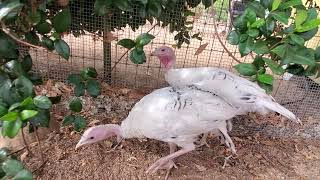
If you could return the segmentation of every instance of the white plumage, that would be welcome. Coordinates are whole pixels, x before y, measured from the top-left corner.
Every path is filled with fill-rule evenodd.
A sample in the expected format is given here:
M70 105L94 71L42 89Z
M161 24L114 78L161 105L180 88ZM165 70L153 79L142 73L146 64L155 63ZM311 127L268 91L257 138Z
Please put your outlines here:
M161 168L170 168L174 166L173 159L179 156L195 149L194 143L200 134L218 130L223 134L226 139L227 144L231 145L231 149L235 152L234 146L231 139L227 133L226 124L226 120L230 119L238 114L238 109L233 106L218 96L210 92L200 90L194 86L179 88L168 87L156 90L142 98L133 108L126 119L122 122L120 126L112 124L93 127L88 129L83 135L77 146L78 147L87 144L93 143L104 139L112 135L116 135L123 138L138 138L145 137L158 140L169 143L170 147L170 155L160 159L149 168L147 172L154 172ZM175 152L175 145L179 145L182 149Z
M173 50L168 47L164 46L155 50L153 54L157 56L166 69L165 78L169 85L175 87L183 87L192 85L202 90L211 92L217 94L232 105L241 109L242 114L249 112L258 112L262 114L265 114L271 111L276 111L294 122L301 123L299 119L291 112L276 102L272 96L266 94L265 90L261 88L256 84L235 74L223 69L210 67L192 68L172 69L175 64L175 56Z

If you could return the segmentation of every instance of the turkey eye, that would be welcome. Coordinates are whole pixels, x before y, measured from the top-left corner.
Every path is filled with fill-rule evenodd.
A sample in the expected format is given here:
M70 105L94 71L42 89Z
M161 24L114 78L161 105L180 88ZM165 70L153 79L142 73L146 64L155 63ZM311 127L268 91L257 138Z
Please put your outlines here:
M94 137L90 137L90 139L94 139Z
M166 51L164 50L166 49L161 49L162 52Z

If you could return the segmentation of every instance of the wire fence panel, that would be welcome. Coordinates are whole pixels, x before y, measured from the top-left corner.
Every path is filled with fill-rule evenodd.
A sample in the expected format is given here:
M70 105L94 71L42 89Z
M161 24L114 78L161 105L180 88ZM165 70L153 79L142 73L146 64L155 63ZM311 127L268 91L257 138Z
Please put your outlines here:
M174 37L177 33L170 33L169 28L163 28L154 25L158 22L148 23L135 31L128 27L114 31L110 31L110 27L113 27L120 19L105 18L103 17L94 19L90 12L79 12L78 19L73 19L72 26L78 26L77 21L82 22L89 22L84 26L93 31L102 25L106 29L101 29L95 33L81 32L79 37L75 37L70 34L65 35L64 40L70 45L71 51L71 56L69 61L65 61L56 54L45 51L31 51L34 61L35 71L39 71L48 79L60 80L64 81L71 72L76 72L85 67L95 67L99 73L99 77L101 81L108 82L115 86L134 88L159 88L167 85L164 79L164 75L159 62L155 57L149 56L153 49L162 45L175 46ZM254 55L249 55L243 58L241 58L236 46L229 45L226 41L226 37L231 28L230 17L237 13L241 13L241 1L240 4L240 11L236 0L231 4L226 0L218 0L213 7L206 10L201 6L197 7L193 10L195 14L192 18L193 33L200 33L203 40L191 39L189 45L184 43L180 49L176 48L175 51L177 58L176 68L189 67L203 67L208 66L225 68L231 71L234 71L233 67L236 63L228 54L217 39L218 35L222 40L224 44L234 56L243 62L248 62L252 61ZM288 80L282 80L283 76L278 78L274 88L273 95L277 100L302 118L311 116L314 118L320 118L319 108L317 106L320 102L319 79L317 82L307 78L294 76ZM145 49L147 58L147 62L141 65L137 65L131 62L128 57L127 49L121 47L116 44L118 40L125 38L134 38L147 31L156 37ZM316 37L309 41L308 46L314 48L319 46L320 33ZM79 6L90 8L90 4L85 1L79 4ZM200 46L205 49L199 55L195 55ZM77 12L79 7L72 7L71 11ZM214 23L216 18L217 32L215 32ZM128 22L139 26L140 22ZM228 13L230 8L234 14Z

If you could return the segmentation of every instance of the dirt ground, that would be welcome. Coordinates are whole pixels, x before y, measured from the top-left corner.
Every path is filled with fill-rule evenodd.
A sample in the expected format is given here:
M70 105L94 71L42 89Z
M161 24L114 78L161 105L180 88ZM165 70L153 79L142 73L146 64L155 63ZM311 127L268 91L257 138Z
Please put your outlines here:
M279 128L289 127L302 129L306 126L299 127L283 122L283 119L276 116L272 116L262 119L257 116L245 116L234 119L234 130L230 133L236 146L238 155L229 159L223 168L225 158L232 153L216 138L211 137L208 142L211 148L204 146L176 159L177 168L171 172L169 179L183 179L187 180L206 179L320 179L320 139L312 138L305 139L299 138L292 139L284 138L277 138L267 135L263 131L246 129L247 125L265 126ZM155 140L145 139L126 139L116 150L110 151L115 144L113 139L104 141L100 143L91 145L75 150L75 146L83 133L75 133L69 125L52 132L40 143L45 162L41 167L42 162L38 143L31 143L31 151L36 155L27 155L26 150L20 151L18 155L29 169L34 172L35 179L42 180L69 180L131 179L164 179L166 172L160 170L154 175L146 176L144 172L156 160L168 154L169 150L167 144ZM141 98L146 92L107 87L99 97L95 99L84 97L85 108L81 113L88 121L89 126L110 123L119 123L125 118L135 102ZM65 94L62 102L54 107L52 114L53 120L61 123L63 116L67 113L66 104L66 98L69 94ZM262 123L266 118L268 122Z

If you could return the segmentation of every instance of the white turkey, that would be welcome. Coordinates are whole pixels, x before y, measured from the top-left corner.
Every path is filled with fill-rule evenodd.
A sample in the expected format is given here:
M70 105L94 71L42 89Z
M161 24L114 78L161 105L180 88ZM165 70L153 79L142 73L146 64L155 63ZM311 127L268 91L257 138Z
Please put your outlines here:
M223 134L231 149L235 154L235 148L233 143L227 132L226 125L226 120L230 119L237 115L239 109L227 102L222 98L210 92L200 90L193 86L180 88L168 87L156 90L142 98L132 109L126 119L122 121L121 125L111 124L103 125L92 127L85 131L75 148L78 148L86 144L94 143L105 139L111 136L117 136L119 141L122 138L141 138L145 137L169 143L170 149L170 154L160 159L148 168L147 173L153 173L160 169L171 169L174 165L173 159L179 156L189 152L195 149L194 143L199 135L211 131L218 130ZM182 148L176 152L176 145Z
M234 106L240 108L241 114L245 114L249 112L257 112L264 115L271 111L274 111L297 123L301 123L301 121L291 112L276 102L272 96L266 94L265 90L261 88L256 84L248 80L230 72L224 69L211 67L188 68L174 69L176 58L175 54L172 48L165 46L161 46L153 51L151 55L157 56L165 70L165 80L173 87L183 87L192 85L204 91L207 91L216 94ZM206 134L201 141L202 144L205 143Z

